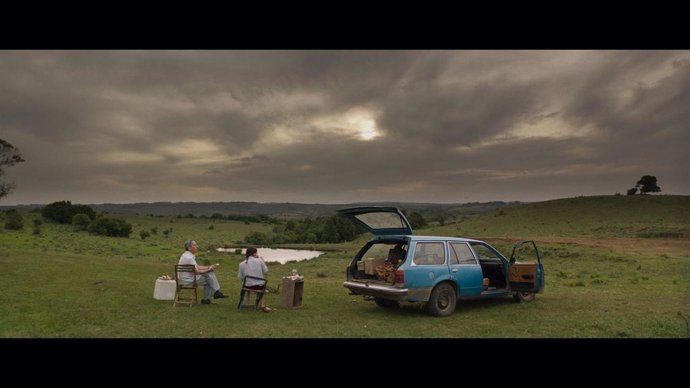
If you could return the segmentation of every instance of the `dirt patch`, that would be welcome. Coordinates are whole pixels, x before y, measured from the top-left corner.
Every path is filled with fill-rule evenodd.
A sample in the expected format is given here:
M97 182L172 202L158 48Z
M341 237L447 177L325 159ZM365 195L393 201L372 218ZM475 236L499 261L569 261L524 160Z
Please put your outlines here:
M536 243L561 244L573 244L606 248L627 253L650 254L651 251L657 254L665 254L675 256L687 256L690 251L690 239L664 239L642 238L579 238L557 237L545 237L535 239ZM500 237L494 238L487 237L485 240L489 240L511 242L515 242L520 239Z

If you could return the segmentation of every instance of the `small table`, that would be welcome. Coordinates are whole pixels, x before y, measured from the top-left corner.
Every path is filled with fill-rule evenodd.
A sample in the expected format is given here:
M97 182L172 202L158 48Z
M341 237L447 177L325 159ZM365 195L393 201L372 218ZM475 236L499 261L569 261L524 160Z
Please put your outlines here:
M296 278L290 277L282 277L282 307L290 309L293 308L298 308L302 306L302 299L303 295L304 283L303 277Z
M155 283L154 296L153 294L154 299L161 300L174 300L176 292L176 281L174 280L157 279Z

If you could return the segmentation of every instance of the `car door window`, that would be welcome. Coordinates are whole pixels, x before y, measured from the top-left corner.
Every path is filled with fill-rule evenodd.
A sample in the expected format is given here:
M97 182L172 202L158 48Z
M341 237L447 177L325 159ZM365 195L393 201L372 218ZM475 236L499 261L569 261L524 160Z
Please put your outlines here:
M471 243L473 249L477 256L480 261L499 261L500 263L500 258L490 249L486 245L478 243Z
M451 247L449 250L449 265L455 265L460 264L460 262L457 254L453 248L451 243Z
M451 264L477 264L469 246L466 243L450 243Z
M439 265L445 263L445 255L443 242L418 242L416 245L413 261L415 265Z

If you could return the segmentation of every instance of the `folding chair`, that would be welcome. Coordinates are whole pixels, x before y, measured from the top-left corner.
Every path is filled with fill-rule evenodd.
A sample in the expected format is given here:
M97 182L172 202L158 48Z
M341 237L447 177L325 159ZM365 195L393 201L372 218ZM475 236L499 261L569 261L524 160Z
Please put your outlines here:
M178 304L189 304L190 307L198 301L196 276L195 265L175 265L175 270L176 292L173 307L174 307ZM183 273L191 273L193 280L191 283L181 281L180 276ZM183 296L182 293L186 290L190 290L194 295Z
M240 309L251 309L258 310L260 304L266 291L267 280L262 278L251 276L245 276L243 280L240 296L239 302L237 308ZM249 304L245 305L243 304L246 292L251 292L256 293L256 299L254 304ZM247 288L246 281L247 283L247 279L251 279L261 281L260 288L255 285L251 287L258 287L256 288ZM250 295L247 301L249 302Z

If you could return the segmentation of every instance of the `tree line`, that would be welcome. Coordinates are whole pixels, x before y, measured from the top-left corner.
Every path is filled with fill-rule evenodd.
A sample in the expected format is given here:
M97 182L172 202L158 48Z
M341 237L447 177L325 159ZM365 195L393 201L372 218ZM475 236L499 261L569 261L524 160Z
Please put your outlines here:
M245 237L245 242L250 244L262 246L292 243L338 243L351 241L361 234L367 232L363 228L344 217L339 215L333 215L331 216L324 216L313 219L307 218L295 221L291 220L284 223L280 223L273 228L271 233L267 233L256 231L251 232ZM422 215L416 212L413 212L407 217L413 229L426 226L427 222Z
M92 234L116 237L129 237L132 232L132 225L128 223L122 218L113 218L107 217L103 214L97 214L89 205L74 205L69 201L59 201L44 206L41 210L42 217L53 222L61 224L71 224L75 231L87 231ZM15 209L10 209L5 212L5 228L9 230L18 230L23 228L23 220L21 214ZM40 225L43 223L39 220L34 220L34 234L40 234Z
M209 217L205 216L197 217L203 219L226 220L274 224L271 234L257 231L250 231L244 241L248 243L261 246L292 243L339 243L353 240L366 231L348 219L340 215L324 216L314 219L308 218L286 221L263 215L250 216L236 215L223 216L218 212ZM59 224L71 224L75 231L85 231L97 235L116 237L129 237L132 232L132 225L122 218L114 218L108 217L104 214L98 214L88 205L73 204L69 201L58 201L47 205L40 209L43 218ZM5 211L5 229L23 229L22 215L15 209ZM427 223L422 215L413 211L408 217L413 228L424 227ZM154 227L151 231L141 231L140 236L142 240L159 231ZM34 234L40 234L40 220L34 220ZM179 214L178 218L198 218L191 214L183 216ZM172 230L164 230L163 234L167 237Z

